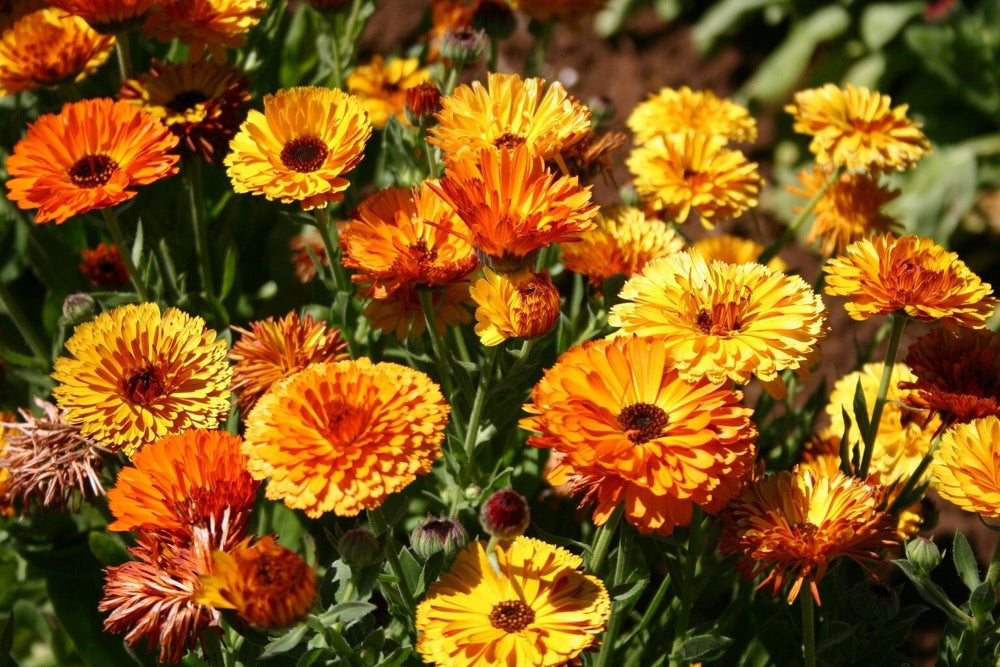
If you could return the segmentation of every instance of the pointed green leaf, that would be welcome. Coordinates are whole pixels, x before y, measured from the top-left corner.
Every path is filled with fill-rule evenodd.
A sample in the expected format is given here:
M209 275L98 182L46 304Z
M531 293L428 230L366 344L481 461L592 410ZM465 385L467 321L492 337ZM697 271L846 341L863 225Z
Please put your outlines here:
M974 554L968 541L960 530L956 530L953 546L953 558L958 574L970 592L976 590L979 586L981 581L979 576L978 567Z
M691 638L685 641L677 650L677 656L684 662L689 662L697 659L704 658L715 657L722 653L733 641L731 638L723 636L705 635L699 635Z

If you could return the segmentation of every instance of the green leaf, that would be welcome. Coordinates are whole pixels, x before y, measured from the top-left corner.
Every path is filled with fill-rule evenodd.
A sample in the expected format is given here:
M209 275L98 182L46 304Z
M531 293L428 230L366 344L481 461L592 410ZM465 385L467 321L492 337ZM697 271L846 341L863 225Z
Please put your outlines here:
M938 244L944 244L957 227L962 218L975 204L979 179L976 153L973 145L961 145L934 148L934 152L921 159L913 169L904 174L894 174L890 183L902 192L901 196L886 206L886 211L900 219L908 233L934 239Z
M860 379L859 379L856 385L855 392L853 397L852 406L861 438L866 447L873 447L876 434L871 433L871 424L865 394Z
M705 635L699 635L691 638L685 641L677 650L677 657L684 662L689 662L698 659L707 659L710 657L716 657L724 651L733 641L731 638L723 636Z
M910 20L922 14L926 3L921 1L897 3L876 3L863 8L860 20L860 34L866 46L873 51L877 51L894 39Z
M91 551L100 563L105 566L118 565L130 560L127 548L119 535L97 530L88 533L88 543Z
M260 655L260 659L265 659L285 653L296 648L309 630L309 626L303 623L300 623L280 637L269 643L265 648Z
M967 539L960 530L956 530L953 546L953 558L958 574L970 592L976 590L979 586L981 582L979 575L977 563L973 552Z
M231 245L227 248L227 252L224 260L222 282L219 297L220 301L226 298L233 286L236 277L238 266L238 253L235 246Z
M691 39L696 48L700 53L704 54L711 50L719 38L735 29L745 16L777 3L773 0L722 0L711 4L691 31Z
M640 0L609 0L606 5L597 15L594 22L594 31L600 38L605 39L615 34L620 30L631 13L637 8Z
M3 632L0 636L0 667L16 667L17 664L9 654L13 645L14 627L14 614L10 613L4 626Z
M973 590L969 600L970 607L974 615L979 616L984 616L990 613L996 603L996 592L993 586L989 581L984 581Z

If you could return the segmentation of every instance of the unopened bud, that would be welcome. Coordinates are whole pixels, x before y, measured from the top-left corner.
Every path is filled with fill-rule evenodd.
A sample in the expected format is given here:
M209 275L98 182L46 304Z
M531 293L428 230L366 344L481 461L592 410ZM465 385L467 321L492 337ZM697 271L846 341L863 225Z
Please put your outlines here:
M441 54L444 58L455 61L459 66L477 61L481 58L485 50L487 39L484 32L467 28L461 28L455 31L446 33L441 39L440 48Z
M352 566L363 566L378 560L380 553L380 544L375 535L365 529L352 529L343 534L337 544L337 548L344 562Z
M907 559L911 563L924 573L928 574L942 562L942 556L940 551L933 541L923 537L918 537L906 543L905 548Z
M67 296L64 301L62 308L62 314L67 324L75 325L92 319L97 312L97 305L95 301L89 294L83 293L75 293Z
M486 533L493 537L503 539L522 535L530 523L530 510L528 502L525 497L510 489L503 489L492 494L483 505L480 511L480 522Z
M441 92L433 82L424 82L415 86L406 89L404 107L408 120L415 125L419 125L421 121L425 122L431 118L440 110L441 102Z
M465 529L458 520L450 517L428 517L413 530L410 537L411 545L415 552L423 558L427 559L434 554L443 551L447 559L453 558L468 543L468 535Z

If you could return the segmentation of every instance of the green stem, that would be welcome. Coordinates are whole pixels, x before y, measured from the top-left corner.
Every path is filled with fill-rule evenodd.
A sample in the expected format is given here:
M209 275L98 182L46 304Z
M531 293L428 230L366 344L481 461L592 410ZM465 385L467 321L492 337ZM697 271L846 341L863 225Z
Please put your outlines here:
M494 367L499 345L486 348L484 364L480 375L476 393L470 415L468 426L463 444L463 449L467 460L466 470L470 469L474 458L477 436L488 390L492 381Z
M805 206L789 224L779 238L765 249L757 259L757 263L765 265L779 253L783 248L795 235L799 228L812 213L816 205L829 189L839 178L843 169L839 167L832 171L828 179L823 185L806 204Z
M554 21L539 22L532 20L529 25L529 30L534 38L525 63L525 72L527 77L535 77L539 75L546 58L547 51L554 26Z
M368 518L376 535L386 534L386 545L385 549L390 568L397 580L397 587L409 617L412 619L415 613L415 606L414 598L397 553L392 531L385 520L381 507L367 510Z
M132 71L130 53L130 40L127 30L115 35L115 50L121 81L123 84L128 80L132 78Z
M334 623L326 634L331 646L344 662L344 664L352 665L356 663L354 650L352 648L342 636L342 623Z
M587 569L596 576L600 577L610 548L611 541L618 528L622 516L624 512L624 505L620 503L615 508L607 522L597 529L591 551Z
M629 645L633 639L644 633L656 616L658 616L659 609L663 602L670 587L671 580L669 575L665 575L653 598L647 607L639 623L634 630L622 640L622 645ZM637 664L637 660L642 654L637 652L627 664L628 667Z
M443 340L436 326L436 316L433 301L433 292L429 289L417 289L423 311L431 344L432 351L437 365L439 378L444 389L446 400L450 401L453 395L453 387L450 367L447 361Z
M110 231L113 241L117 247L129 273L132 282L142 303L151 301L147 287L141 277L133 261L131 250L126 244L123 233L116 214L112 208L105 206L101 211Z
M0 301L35 357L47 366L51 363L51 359L46 352L41 340L32 327L5 284L0 280Z
M340 261L339 246L335 237L331 232L331 223L330 218L325 208L321 206L313 210L315 224L321 236L329 265L330 277L337 292L350 292L349 282L345 271Z
M363 0L353 0L346 20L340 21L341 15L337 15L332 36L333 44L332 54L334 62L333 81L333 87L343 89L346 78L346 67L353 59L353 51L357 41L354 34L360 10Z
M901 314L890 315L892 325L877 395L869 425L868 437L863 439L865 445L859 472L859 476L863 478L867 477L875 448L879 425L886 401L888 391L903 330L908 320L906 316Z
M487 72L497 72L499 53L499 40L490 36L489 41L489 47L487 65Z
M689 627L694 600L695 579L697 575L697 568L701 553L701 525L704 517L696 505L694 509L689 529L687 552L685 556L683 578L680 583L680 603L674 631L674 639L671 653L675 654L684 641Z
M207 225L204 214L204 201L203 197L201 159L196 156L192 156L187 165L187 169L184 174L184 179L187 191L196 253L199 260L199 269L202 289L211 300L215 300L216 296L209 247Z
M799 596L803 631L803 641L804 661L805 667L816 667L816 661L815 630L814 607L814 602L811 593L807 592Z
M460 327L453 327L452 330L453 336L452 336L454 344L458 351L458 355L461 360L467 363L471 363L471 358Z
M611 616L606 630L603 636L600 652L595 667L609 667L616 652L617 638L624 620L627 614L622 602L612 602ZM615 570L612 580L608 584L608 588L613 588L624 582L626 575L626 559L625 555L628 550L626 546L626 534L623 530L619 537L619 546Z

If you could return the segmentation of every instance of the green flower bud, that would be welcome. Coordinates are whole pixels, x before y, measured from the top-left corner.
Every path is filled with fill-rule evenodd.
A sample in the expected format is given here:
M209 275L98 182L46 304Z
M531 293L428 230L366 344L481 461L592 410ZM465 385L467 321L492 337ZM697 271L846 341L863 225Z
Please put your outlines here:
M922 537L918 537L906 543L905 548L907 558L916 568L926 574L928 574L942 562L942 554L936 545L929 539Z
M338 541L337 548L344 562L352 566L364 566L377 560L380 556L381 549L378 539L369 531L362 529L353 529L344 533Z
M466 530L458 520L450 517L428 517L413 530L410 537L411 546L418 555L425 559L436 553L443 551L447 559L454 558L461 549L465 547L469 539Z
M97 314L98 308L96 302L89 294L83 293L74 293L66 297L62 306L62 310L63 316L67 324L74 325L90 320Z

